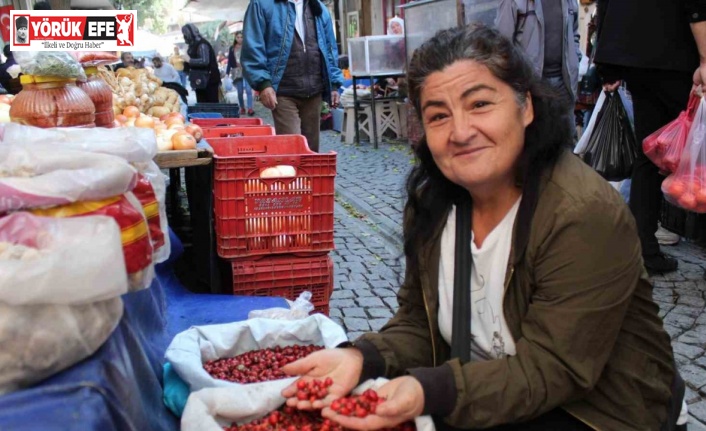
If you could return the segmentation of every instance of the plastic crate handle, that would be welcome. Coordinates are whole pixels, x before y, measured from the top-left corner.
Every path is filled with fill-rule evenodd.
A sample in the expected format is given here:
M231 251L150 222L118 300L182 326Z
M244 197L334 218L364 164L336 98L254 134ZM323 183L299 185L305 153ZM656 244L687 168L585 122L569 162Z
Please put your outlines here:
M281 165L290 165L296 168L300 167L301 163L301 157L298 155L272 155L272 157L262 158L258 158L256 161L256 166L260 168Z

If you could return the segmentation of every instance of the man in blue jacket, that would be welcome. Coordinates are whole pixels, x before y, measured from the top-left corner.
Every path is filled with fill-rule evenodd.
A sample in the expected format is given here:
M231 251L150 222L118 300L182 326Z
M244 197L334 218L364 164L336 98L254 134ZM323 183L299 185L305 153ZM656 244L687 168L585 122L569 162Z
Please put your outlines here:
M578 72L581 53L579 42L580 37L578 29L578 0L500 0L495 22L496 29L522 47L534 65L538 75L556 90L567 107L567 119L575 131L574 109L578 88Z
M305 136L311 149L318 152L319 142L320 116L322 97L330 98L331 105L335 107L339 101L338 88L343 84L343 76L337 65L338 54L330 14L320 0L251 0L244 16L244 43L241 54L241 61L244 76L254 90L259 91L261 104L272 110L277 134L301 134Z

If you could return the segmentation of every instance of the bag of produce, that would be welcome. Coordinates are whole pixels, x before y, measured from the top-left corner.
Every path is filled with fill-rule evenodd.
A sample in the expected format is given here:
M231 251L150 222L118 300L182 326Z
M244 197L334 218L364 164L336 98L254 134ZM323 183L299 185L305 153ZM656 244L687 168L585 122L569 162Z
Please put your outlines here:
M16 142L25 145L44 145L47 141L65 148L105 154L119 157L131 163L150 183L152 191L143 185L133 192L138 199L145 204L144 209L148 218L155 256L153 261L160 263L169 259L170 247L166 209L166 177L152 160L158 151L154 132L149 129L132 127L107 129L103 128L84 129L80 128L52 128L46 129L10 123L4 127L4 141L9 143ZM158 202L156 214L154 206L150 206L154 196Z
M119 258L122 253L120 229L110 216L92 216L79 219L61 219L37 216L24 212L17 212L0 219L0 301L10 305L47 304L82 304L114 298L127 292L127 280L125 262Z
M92 215L104 215L111 216L119 226L120 230L124 260L128 278L129 291L133 291L148 288L154 279L153 252L148 225L141 204L131 192L121 195L97 201L85 201L44 209L31 210L32 214L48 217L66 218L71 217L82 217Z
M127 289L124 264L120 258L120 233L114 221L108 217L99 216L65 220L39 217L19 212L0 219L0 346L0 395L38 382L68 367L93 354L108 338L119 322L123 312L122 295Z
M165 357L179 377L187 384L192 392L207 388L223 388L235 399L246 400L259 411L268 412L285 402L280 391L296 379L284 376L278 367L323 347L332 348L348 340L346 334L340 326L325 316L316 314L300 320L278 320L259 318L234 323L193 327L177 335L167 349ZM282 361L272 368L273 349L277 349ZM255 356L259 365L247 367L241 363L251 362ZM224 360L242 355L235 360Z
M64 78L71 79L86 80L86 75L80 63L68 53L63 51L18 51L13 53L16 61L20 66L23 74L35 76Z
M272 416L272 412L278 409L282 412L284 402L270 406L261 406L251 401L258 397L255 389L251 390L249 396L238 398L234 397L228 389L222 388L211 388L192 393L189 398L182 417L181 426L181 431L208 431L237 430L236 426L248 424L263 418L267 420ZM435 426L431 416L421 416L414 419L414 425L408 424L401 425L393 430L405 431L409 429L420 431L435 431ZM389 380L382 378L364 382L352 391L352 395L357 396L364 396L368 390L378 391ZM321 423L320 414L316 411L303 414L293 409L287 409L291 414L304 416L303 421L310 423ZM292 420L281 414L274 415L283 425L282 430ZM300 424L296 429L302 429Z
M674 172L677 168L697 109L699 105L699 98L696 94L692 93L686 110L682 111L676 120L669 123L653 133L643 140L642 148L645 154L665 175Z
M675 172L667 177L662 184L662 190L667 201L686 210L699 213L706 213L706 101L701 97L698 108L684 147L679 164Z
M75 202L99 200L122 194L133 189L137 180L137 170L121 159L113 156L66 149L50 144L25 145L5 142L0 145L0 214L15 210L63 205Z
M93 354L107 339L118 324L123 314L123 304L120 296L107 300L93 303L69 305L37 305L15 306L0 302L0 345L4 346L0 353L0 394L20 389L45 379Z

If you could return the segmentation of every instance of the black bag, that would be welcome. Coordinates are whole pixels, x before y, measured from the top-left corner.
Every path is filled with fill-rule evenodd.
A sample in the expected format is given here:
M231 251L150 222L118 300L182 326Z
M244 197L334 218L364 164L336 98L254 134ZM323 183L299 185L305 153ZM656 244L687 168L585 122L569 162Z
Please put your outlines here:
M210 69L196 69L192 68L189 74L189 78L190 82L192 88L196 90L201 90L206 88L208 84L211 72Z
M594 128L582 159L608 181L620 181L630 177L633 165L638 149L635 135L618 91L606 93L606 101L600 111Z

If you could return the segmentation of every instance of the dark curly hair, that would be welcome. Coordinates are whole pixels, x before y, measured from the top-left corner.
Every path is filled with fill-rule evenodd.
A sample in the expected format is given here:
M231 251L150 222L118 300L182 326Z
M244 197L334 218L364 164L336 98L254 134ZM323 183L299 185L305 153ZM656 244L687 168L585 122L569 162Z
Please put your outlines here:
M517 184L526 184L532 175L537 175L555 164L559 156L573 141L573 133L570 129L568 121L557 121L565 116L568 109L555 92L540 81L530 61L522 51L496 30L480 23L441 31L416 50L409 65L408 80L409 97L421 122L421 92L428 76L460 60L471 60L486 66L494 76L514 89L518 103L524 104L530 94L534 111L534 120L525 130L525 144L518 163ZM424 136L414 148L417 160L407 179L406 185L407 199L404 212L404 252L408 268L418 268L418 253L421 247L430 241L434 232L429 228L439 225L452 204L471 197L466 190L446 178L434 162Z

